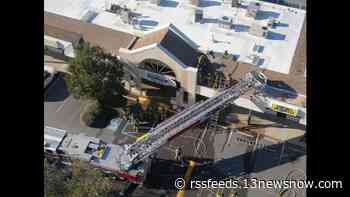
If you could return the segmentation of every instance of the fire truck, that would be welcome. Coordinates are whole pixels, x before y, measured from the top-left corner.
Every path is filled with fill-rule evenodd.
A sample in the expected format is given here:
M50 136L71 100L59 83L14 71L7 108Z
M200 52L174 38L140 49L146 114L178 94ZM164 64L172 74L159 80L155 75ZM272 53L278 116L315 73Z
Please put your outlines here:
M227 87L220 90L217 95L204 101L199 102L181 111L160 123L156 127L151 129L147 134L140 139L130 144L108 144L97 138L88 136L81 134L70 134L63 130L49 127L45 127L44 133L44 150L47 157L60 159L69 164L69 159L73 158L89 162L89 164L102 170L108 173L112 173L121 178L137 184L143 183L151 162L152 156L157 150L171 139L180 133L193 126L208 119L208 118L229 105L233 104L236 99L250 90L254 89L258 91L265 86L267 79L261 72L256 71L252 71L245 74L242 79L232 87Z

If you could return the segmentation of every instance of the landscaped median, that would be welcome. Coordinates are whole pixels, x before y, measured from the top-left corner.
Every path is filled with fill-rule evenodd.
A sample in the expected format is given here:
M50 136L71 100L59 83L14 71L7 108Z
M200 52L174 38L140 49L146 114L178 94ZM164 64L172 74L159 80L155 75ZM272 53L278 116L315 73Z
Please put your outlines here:
M83 125L88 127L99 128L104 128L109 124L110 120L119 116L119 114L116 110L102 106L99 102L90 100L86 102L83 106L80 116L80 120Z

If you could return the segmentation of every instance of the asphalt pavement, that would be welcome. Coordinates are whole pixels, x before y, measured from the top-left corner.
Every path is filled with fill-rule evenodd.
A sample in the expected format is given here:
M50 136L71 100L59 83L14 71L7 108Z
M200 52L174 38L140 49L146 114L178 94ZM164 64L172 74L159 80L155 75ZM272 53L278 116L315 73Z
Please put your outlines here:
M101 139L109 143L112 143L115 137L112 132L102 129L88 127L81 123L80 115L81 111L84 105L80 100L74 98L68 91L62 75L60 75L51 85L47 90L44 101L44 125L65 130L70 133L78 134L79 133L83 133L89 136L95 137L100 136Z

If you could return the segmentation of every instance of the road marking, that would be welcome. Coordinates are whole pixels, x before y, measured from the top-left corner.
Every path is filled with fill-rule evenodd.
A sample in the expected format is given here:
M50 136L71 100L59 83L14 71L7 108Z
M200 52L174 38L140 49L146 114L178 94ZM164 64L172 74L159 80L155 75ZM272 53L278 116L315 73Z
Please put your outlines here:
M68 122L72 122L74 119L74 117L75 119L78 115L80 120L80 116L82 109L82 105L83 104L79 103L80 106L78 111L77 109L76 112L72 113L73 115L69 117L71 118L67 119L70 121Z
M56 110L56 113L58 113L64 106L68 101L72 100L72 97L70 97L64 101Z

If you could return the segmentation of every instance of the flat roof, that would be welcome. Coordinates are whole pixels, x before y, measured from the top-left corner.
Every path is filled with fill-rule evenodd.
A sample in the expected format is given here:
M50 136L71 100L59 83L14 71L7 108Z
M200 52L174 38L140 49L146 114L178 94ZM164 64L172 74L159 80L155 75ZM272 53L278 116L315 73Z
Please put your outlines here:
M160 6L152 4L148 1L124 0L115 1L95 0L62 0L58 1L54 0L44 0L45 10L46 11L74 18L79 20L83 18L88 11L92 11L97 13L96 17L91 20L91 23L136 35L141 36L151 31L172 23L181 31L185 33L201 50L206 51L211 50L215 52L223 53L226 50L230 53L238 56L238 60L247 63L251 61L248 57L253 53L254 44L260 45L264 46L264 50L259 55L263 61L260 67L285 74L289 73L293 58L305 17L305 10L298 9L270 3L260 2L260 16L256 19L250 18L246 16L246 8L232 8L227 4L223 4L221 0L207 0L200 3L199 8L203 10L203 14L204 19L202 23L194 23L194 14L196 7L192 5L189 0L181 0L163 1ZM105 11L110 6L111 2L126 6L138 14L138 24L134 25L124 24L118 15ZM257 37L248 33L247 29L254 24L266 25L270 17L275 18L281 23L271 30L268 38ZM238 29L226 29L220 28L217 21L224 16L234 19L232 23L237 24ZM242 3L247 6L252 0L246 0Z
M45 28L45 34L50 35L52 30L60 29L66 32L72 32L76 34L81 34L84 40L90 42L91 44L100 46L109 52L116 54L119 52L119 48L126 47L132 42L135 37L133 35L97 25L85 22L72 18L57 14L44 11L44 24L54 28Z
M303 25L302 29L292 62L289 74L285 74L273 71L267 70L263 70L263 73L271 80L278 81L282 81L284 82L298 93L300 96L305 97L307 92L305 72L306 72L306 48L307 50L306 41L306 20ZM224 73L227 77L230 73L234 79L238 79L245 73L258 68L252 64L244 63L237 63L227 60L223 60L224 68Z

